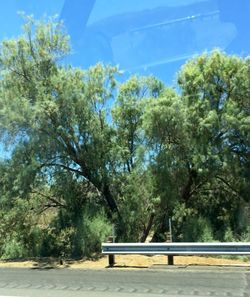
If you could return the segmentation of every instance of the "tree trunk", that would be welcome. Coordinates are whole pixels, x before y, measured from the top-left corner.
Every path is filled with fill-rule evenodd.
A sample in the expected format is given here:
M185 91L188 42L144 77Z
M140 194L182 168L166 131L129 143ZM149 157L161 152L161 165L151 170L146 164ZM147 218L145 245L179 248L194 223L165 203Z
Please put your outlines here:
M189 175L188 180L186 184L183 188L181 193L181 197L182 201L184 201L186 203L190 200L192 187L195 182L196 176L197 178L197 172L193 169L189 171Z
M162 216L161 223L158 225L156 230L151 241L154 242L164 242L166 239L164 233L165 233L169 230L167 230L168 227L166 223L167 222L168 214L166 211Z
M109 185L105 183L103 187L102 193L108 205L111 212L113 213L117 212L119 215L119 212L117 204L110 190Z
M140 239L140 242L145 242L145 241L147 238L152 227L155 215L153 212L150 216L147 226L144 231Z

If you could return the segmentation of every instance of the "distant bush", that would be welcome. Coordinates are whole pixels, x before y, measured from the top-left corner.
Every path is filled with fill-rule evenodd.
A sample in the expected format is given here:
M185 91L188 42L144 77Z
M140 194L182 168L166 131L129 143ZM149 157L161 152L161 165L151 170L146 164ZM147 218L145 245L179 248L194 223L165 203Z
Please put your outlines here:
M1 258L4 259L15 259L20 258L27 257L27 251L24 247L22 243L18 242L17 239L13 238L8 238L10 239L6 240L2 248L2 253Z
M210 224L208 220L202 217L194 218L196 217L187 217L186 221L184 222L183 229L183 241L192 242L210 242L214 241L212 229Z
M72 228L67 228L60 230L59 230L55 228L51 227L44 230L43 231L43 241L41 247L40 255L43 256L48 257L52 256L59 257L71 257L72 253L72 248L73 238L75 230Z
M78 226L65 227L60 229L52 226L43 231L43 242L41 248L41 255L46 257L50 256L72 258L91 257L92 254L101 252L101 244L111 233L111 226L110 224L102 213L100 213L93 217L87 216L83 216L82 221Z
M84 247L85 255L87 256L91 256L91 254L96 253L100 253L101 251L101 243L106 241L107 237L111 235L112 231L112 227L103 214L100 214L93 218L89 217L85 218L84 229Z
M243 234L241 238L242 241L245 242L250 242L250 226L248 226L246 232L244 233Z
M226 228L224 236L224 241L227 242L232 242L236 241L236 238L235 240L234 235L232 230L229 226L228 228Z

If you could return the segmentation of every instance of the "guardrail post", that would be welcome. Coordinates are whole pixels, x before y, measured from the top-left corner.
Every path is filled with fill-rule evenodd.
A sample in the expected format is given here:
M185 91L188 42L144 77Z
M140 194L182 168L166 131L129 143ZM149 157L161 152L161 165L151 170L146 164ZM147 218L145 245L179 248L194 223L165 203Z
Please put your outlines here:
M111 254L113 255L108 255L108 261L109 267L113 267L115 263L115 255Z
M168 265L174 265L174 256L172 255L168 255Z
M115 256L114 254L110 254L109 256L108 254L108 265L109 267L113 267L115 263ZM114 226L113 224L112 232L112 236L109 236L108 239L108 241L106 242L110 243L114 243L115 241L115 231Z

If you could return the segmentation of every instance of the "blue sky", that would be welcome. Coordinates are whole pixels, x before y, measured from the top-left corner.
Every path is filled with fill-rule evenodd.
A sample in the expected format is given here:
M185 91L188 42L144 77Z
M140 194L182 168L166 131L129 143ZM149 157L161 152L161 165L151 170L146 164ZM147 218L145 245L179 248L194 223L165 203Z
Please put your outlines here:
M99 61L115 64L129 74L135 73L156 75L168 83L172 84L177 70L189 58L204 51L209 51L216 47L221 48L227 52L245 56L249 54L250 44L249 30L250 0L140 0L136 1L128 0L14 0L4 1L0 0L1 7L0 14L0 40L17 36L21 31L22 20L17 11L23 11L38 18L44 15L57 15L64 20L72 39L73 54L66 61L77 66L87 67Z
M127 76L132 74L155 75L170 85L174 85L176 73L184 62L193 56L216 48L220 48L227 52L243 56L249 55L250 45L250 0L136 0L12 0L0 0L0 40L17 36L21 33L22 18L17 13L22 11L29 15L33 14L35 18L40 18L45 15L50 16L57 15L65 21L65 25L72 39L72 54L66 59L66 63L82 67L87 67L100 61L117 65L123 70Z

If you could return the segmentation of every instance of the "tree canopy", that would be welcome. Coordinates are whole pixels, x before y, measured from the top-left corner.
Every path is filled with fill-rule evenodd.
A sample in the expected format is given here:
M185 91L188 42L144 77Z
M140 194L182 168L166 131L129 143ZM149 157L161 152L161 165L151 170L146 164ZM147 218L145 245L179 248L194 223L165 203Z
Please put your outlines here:
M0 135L2 144L11 151L9 158L3 158L0 164L0 248L0 256L7 257L30 255L54 255L77 256L89 255L100 250L100 244L111 232L111 224L116 225L117 240L130 241L144 241L150 237L154 241L165 241L168 228L168 219L172 217L174 241L243 240L249 236L250 142L250 59L227 55L218 50L195 57L182 66L177 76L178 90L166 85L154 77L132 76L120 83L122 74L117 67L100 63L88 69L75 68L65 65L64 57L70 54L69 38L61 25L54 20L38 21L28 18L23 29L23 35L15 39L3 41L0 50Z

